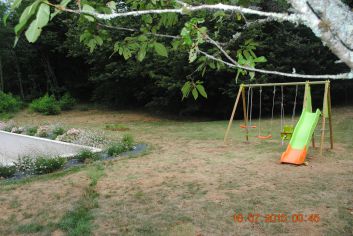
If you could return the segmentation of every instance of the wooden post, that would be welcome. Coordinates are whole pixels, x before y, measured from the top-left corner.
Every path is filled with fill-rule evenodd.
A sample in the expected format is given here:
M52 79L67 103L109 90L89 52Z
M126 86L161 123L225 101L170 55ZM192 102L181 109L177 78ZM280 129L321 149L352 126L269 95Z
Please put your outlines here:
M312 147L315 148L316 148L315 143L315 131L312 137Z
M245 125L246 137L245 135L246 141L249 141L248 125L247 109L246 108L246 100L245 89L243 86L242 92L243 108L243 112Z
M325 89L323 102L322 117L321 137L320 146L320 156L324 155L323 154L324 143L325 133L326 116L327 102L328 93L329 85L330 81L326 81L325 85Z
M330 134L330 141L331 149L333 149L333 142L334 144L333 138L333 134L332 119L331 102L331 86L329 86L328 91L328 113Z
M233 120L235 115L236 110L240 97L241 94L243 89L243 85L240 85L240 86L236 99L233 109L228 125L224 138L224 142L226 145L226 143L230 129L232 125Z

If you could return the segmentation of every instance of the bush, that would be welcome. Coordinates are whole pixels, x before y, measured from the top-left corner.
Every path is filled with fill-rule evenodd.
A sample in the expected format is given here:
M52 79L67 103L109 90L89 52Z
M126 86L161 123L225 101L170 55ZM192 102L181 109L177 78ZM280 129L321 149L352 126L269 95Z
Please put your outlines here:
M17 112L21 107L21 102L18 98L13 96L12 94L8 94L1 92L0 93L0 113Z
M41 126L38 128L36 133L35 136L45 138L49 137L50 129L50 127L46 125L42 126Z
M93 161L98 160L99 158L97 154L87 149L86 150L82 150L77 156L77 158L80 162Z
M127 150L131 150L133 148L134 140L132 135L127 134L125 135L124 135L122 139L122 143L126 148Z
M64 165L66 161L66 159L62 157L56 157L52 158L48 157L38 157L34 162L34 173L39 174L46 174L51 173L62 168Z
M11 177L15 174L16 170L16 167L14 166L4 166L0 164L0 177L7 178Z
M20 157L14 164L17 170L22 173L25 174L32 174L34 169L34 161L32 157L28 156L22 156L24 157Z
M134 141L132 136L130 135L124 135L121 143L114 143L109 146L107 150L108 155L113 156L119 155L120 154L124 152L132 150Z
M65 93L61 98L59 102L59 107L60 105L61 110L69 110L73 108L76 104L76 102L75 98L72 97L69 93Z
M108 147L107 152L109 156L115 156L120 154L126 151L126 150L125 146L121 143L114 143L112 144Z
M26 134L30 136L34 136L37 132L38 128L37 126L35 126L27 128L26 133Z
M33 100L30 105L30 109L33 111L47 115L55 115L60 114L61 110L59 103L52 94L50 97L47 93L46 95L40 98Z
M56 128L55 126L52 132L52 139L56 140L55 139L60 135L63 135L65 133L65 129L64 128L60 126L56 126Z

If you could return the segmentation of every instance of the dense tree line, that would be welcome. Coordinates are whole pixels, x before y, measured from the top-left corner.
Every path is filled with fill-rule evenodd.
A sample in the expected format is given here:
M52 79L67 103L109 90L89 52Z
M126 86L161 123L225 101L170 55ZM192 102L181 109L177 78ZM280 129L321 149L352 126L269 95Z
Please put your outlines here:
M145 53L141 62L138 57L125 60L128 55L111 52L116 41L123 41L132 36L138 36L140 32L115 28L95 22L87 21L76 15L60 14L46 27L36 44L28 43L22 36L14 48L14 28L24 7L20 8L9 16L7 26L0 26L0 89L20 96L23 100L28 101L48 93L59 97L67 91L82 102L94 102L117 108L138 108L143 107L182 114L193 114L222 115L229 114L239 83L278 81L276 82L294 81L279 76L267 75L256 75L254 80L249 81L249 76L241 76L235 81L237 71L228 68L224 68L216 63L208 63L207 69L200 58L192 64L188 63L189 53L174 49L170 38L158 38L158 41L170 48L168 57L160 56L164 53ZM217 39L221 42L238 32L243 32L238 39L228 43L227 50L235 52L249 40L257 42L256 55L266 56L267 62L259 64L259 68L271 70L293 71L312 74L331 74L340 73L346 66L342 64L335 64L336 58L309 29L287 23L270 22L262 24L255 24L245 29L241 28L245 19L236 15L221 20L220 16L211 18L212 20L205 22L208 28L218 27L219 35ZM333 102L337 104L346 104L353 101L350 91L353 85L348 81L334 81L333 86ZM207 92L207 99L201 98L195 101L192 97L182 99L181 89L186 81L201 81ZM262 9L278 12L288 8L285 1L258 1L252 1L252 5ZM85 40L82 36L86 29L91 34L97 35L108 42L102 44L93 45L79 43ZM140 23L132 18L117 19L117 23L128 20L130 29L139 29ZM294 95L294 90L286 90L287 105L290 106ZM5 15L9 7L8 3L0 3L0 17ZM179 35L178 31L161 27L166 34ZM269 103L272 90L265 91L264 101ZM318 104L322 90L317 89L314 93ZM183 25L186 21L182 16L176 24ZM248 4L247 0L240 4Z

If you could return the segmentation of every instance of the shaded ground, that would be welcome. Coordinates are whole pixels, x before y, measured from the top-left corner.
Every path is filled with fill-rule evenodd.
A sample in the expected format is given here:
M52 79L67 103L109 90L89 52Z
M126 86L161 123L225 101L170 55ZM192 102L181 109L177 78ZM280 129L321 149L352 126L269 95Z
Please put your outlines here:
M274 140L259 141L253 138L249 144L244 143L236 122L231 133L232 145L225 146L222 141L227 121L203 122L176 122L143 114L94 111L81 112L76 111L49 118L49 122L59 122L91 129L104 129L105 123L117 123L125 125L136 138L138 142L146 142L152 145L150 152L144 156L105 163L105 174L99 180L95 189L99 195L97 199L98 207L92 209L93 221L93 234L98 235L269 235L277 234L292 235L353 235L353 142L351 137L353 132L353 109L334 109L335 151L325 150L325 157L318 157L318 150L309 149L309 165L299 167L279 164L278 160L285 147L280 145L279 132ZM14 184L0 184L0 210L1 214L0 234L24 234L23 225L39 225L38 230L32 230L35 234L44 235L51 233L63 234L55 225L67 211L77 204L88 185L87 169L83 168L76 171ZM236 213L282 214L320 214L320 222L284 223L235 223L232 216ZM15 118L17 121L36 124L48 121L46 117L24 113ZM121 136L122 132L106 131L108 136L112 138Z

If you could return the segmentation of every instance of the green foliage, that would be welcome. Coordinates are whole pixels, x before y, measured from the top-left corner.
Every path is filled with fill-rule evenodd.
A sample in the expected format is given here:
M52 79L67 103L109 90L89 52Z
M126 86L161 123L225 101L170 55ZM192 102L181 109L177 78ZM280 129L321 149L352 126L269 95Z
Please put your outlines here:
M198 98L199 94L205 98L207 98L207 94L201 81L196 81L195 83L193 82L187 81L184 85L181 90L183 95L183 99L189 96L190 92L191 92L195 100Z
M16 172L16 167L14 166L4 166L0 164L0 179L1 177L4 178L8 178L13 176Z
M37 12L35 20L32 21L25 33L25 35L27 39L30 43L37 41L37 40L40 35L42 31L42 28L48 24L50 17L50 8L48 4L43 3L41 4L40 4L38 9Z
M80 206L73 210L66 213L59 223L60 230L61 229L69 233L68 234L68 235L75 236L86 235L90 235L92 227L91 220L93 220L93 216L90 212L90 208L80 205Z
M129 128L121 124L107 124L106 126L105 124L105 128L106 130L115 131L125 131L129 130Z
M51 173L55 171L60 170L64 165L66 161L66 159L62 157L54 157L54 158L42 156L43 157L37 157L34 162L34 173L39 174L46 174Z
M65 133L65 129L64 128L60 126L56 126L52 131L53 138L51 139L55 139L57 136L62 135Z
M259 44L255 42L251 39L245 41L244 45L240 45L240 49L237 50L237 55L238 63L243 66L246 66L251 68L255 68L257 62L258 63L262 63L267 62L267 60L264 56L258 57L256 55L254 51L255 51L257 46L259 46ZM242 74L243 76L249 74L250 78L250 81L255 79L255 72L242 69L238 68L238 70L235 81L238 82L239 75Z
M32 126L34 127L30 127L26 129L26 135L33 136L37 133L38 127L36 126Z
M133 147L134 141L132 136L127 134L123 136L121 143L114 143L109 146L107 150L108 155L113 156L115 156L127 151L131 150Z
M133 136L129 134L125 134L122 139L122 143L125 147L127 150L131 150L133 148L134 140Z
M38 224L32 223L28 224L19 225L17 228L17 232L23 234L30 234L37 233L43 230L44 228L44 226Z
M21 107L21 101L17 98L15 97L11 94L7 94L0 91L0 113L6 113L17 112Z
M33 111L47 115L55 115L60 114L61 111L59 102L56 99L53 95L49 96L47 93L46 95L40 98L36 99L32 101L29 107Z
M26 174L33 174L34 169L35 165L33 158L29 156L25 156L18 158L18 159L15 163L14 161L14 165L19 172Z
M98 157L97 153L92 152L91 150L86 149L81 151L80 152L76 157L80 162L95 161L99 159L99 155Z
M61 98L59 101L59 105L62 111L63 110L71 110L76 104L76 99L72 97L69 93L65 93Z

